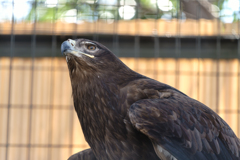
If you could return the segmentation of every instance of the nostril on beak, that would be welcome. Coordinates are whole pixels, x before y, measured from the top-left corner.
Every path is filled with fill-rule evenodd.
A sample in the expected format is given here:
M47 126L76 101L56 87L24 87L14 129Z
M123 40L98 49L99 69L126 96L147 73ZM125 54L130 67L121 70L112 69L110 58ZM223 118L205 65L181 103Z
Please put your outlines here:
M71 45L72 46L74 47L76 42L74 40L70 39L68 39L68 41Z

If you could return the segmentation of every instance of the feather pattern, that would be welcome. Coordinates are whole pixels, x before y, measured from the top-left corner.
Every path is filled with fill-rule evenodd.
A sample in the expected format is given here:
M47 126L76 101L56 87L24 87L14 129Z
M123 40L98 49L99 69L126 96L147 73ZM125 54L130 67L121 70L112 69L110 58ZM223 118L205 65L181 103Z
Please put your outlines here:
M140 131L149 137L154 142L153 145L159 145L170 152L175 157L178 159L183 159L183 155L186 154L185 159L189 159L200 160L204 157L214 157L211 159L239 159L240 146L239 140L226 123L213 111L201 103L184 95L177 93L173 93L172 96L164 99L144 99L136 102L129 108L129 116L132 124ZM181 147L181 154L176 154L174 150L176 150Z

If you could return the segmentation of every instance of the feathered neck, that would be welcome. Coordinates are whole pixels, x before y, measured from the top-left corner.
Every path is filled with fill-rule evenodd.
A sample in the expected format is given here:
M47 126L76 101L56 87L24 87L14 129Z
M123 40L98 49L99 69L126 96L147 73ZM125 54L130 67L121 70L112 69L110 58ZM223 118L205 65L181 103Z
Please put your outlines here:
M109 123L108 119L110 118L114 121L119 121L120 117L110 115L118 115L116 110L119 106L119 86L114 83L112 78L106 77L102 74L98 74L95 72L91 72L91 73L84 71L79 68L75 68L75 72L74 70L73 73L78 75L71 75L72 91L74 103L74 106L81 124L82 129L86 140L93 149L95 147L102 148L102 150L105 150L104 141L105 141L106 129L108 127Z
M74 106L81 124L82 129L86 140L94 151L95 147L105 152L106 148L105 143L106 132L110 131L109 127L110 128L117 127L122 130L124 130L123 116L119 114L119 109L121 109L122 102L120 94L120 89L125 85L135 79L144 77L124 66L115 69L115 71L101 69L98 72L98 68L81 66L81 64L74 65L68 64L71 81L74 104ZM119 122L116 124L112 124L109 122Z

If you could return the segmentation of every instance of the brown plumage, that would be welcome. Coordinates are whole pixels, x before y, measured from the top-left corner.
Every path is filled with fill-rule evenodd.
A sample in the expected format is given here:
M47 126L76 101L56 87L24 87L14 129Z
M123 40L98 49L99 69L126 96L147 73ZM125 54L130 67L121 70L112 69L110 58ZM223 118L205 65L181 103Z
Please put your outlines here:
M80 160L84 159L95 160L110 160L114 159L131 160L155 159L170 160L232 160L239 160L240 142L230 127L218 115L205 105L189 97L176 89L172 87L139 74L131 70L125 65L108 49L100 43L84 39L71 40L69 39L62 44L61 51L65 54L68 66L71 81L74 104L85 138L91 148L71 156L68 160Z

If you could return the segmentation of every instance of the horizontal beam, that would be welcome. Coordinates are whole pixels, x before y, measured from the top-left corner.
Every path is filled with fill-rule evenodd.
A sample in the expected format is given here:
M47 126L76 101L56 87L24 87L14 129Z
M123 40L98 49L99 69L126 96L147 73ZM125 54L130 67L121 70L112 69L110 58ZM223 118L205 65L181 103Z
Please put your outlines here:
M172 58L182 57L183 58L238 58L238 39L231 39L220 37L181 37L177 38L171 37L163 37L139 36L139 57L149 58L153 57ZM35 57L58 57L62 56L60 51L60 47L62 42L69 38L80 38L93 39L98 41L106 46L116 54L120 57L135 57L135 40L136 40L134 36L124 36L120 35L117 37L118 41L117 40L118 45L116 45L116 35L93 35L91 34L87 35L83 35L79 34L75 36L69 35L56 36L58 35L37 35L36 38L35 53ZM32 35L15 35L14 57L30 57L34 54L31 53ZM10 56L10 35L0 35L0 57L6 57ZM153 44L158 43L158 45ZM156 49L156 45L158 48Z

